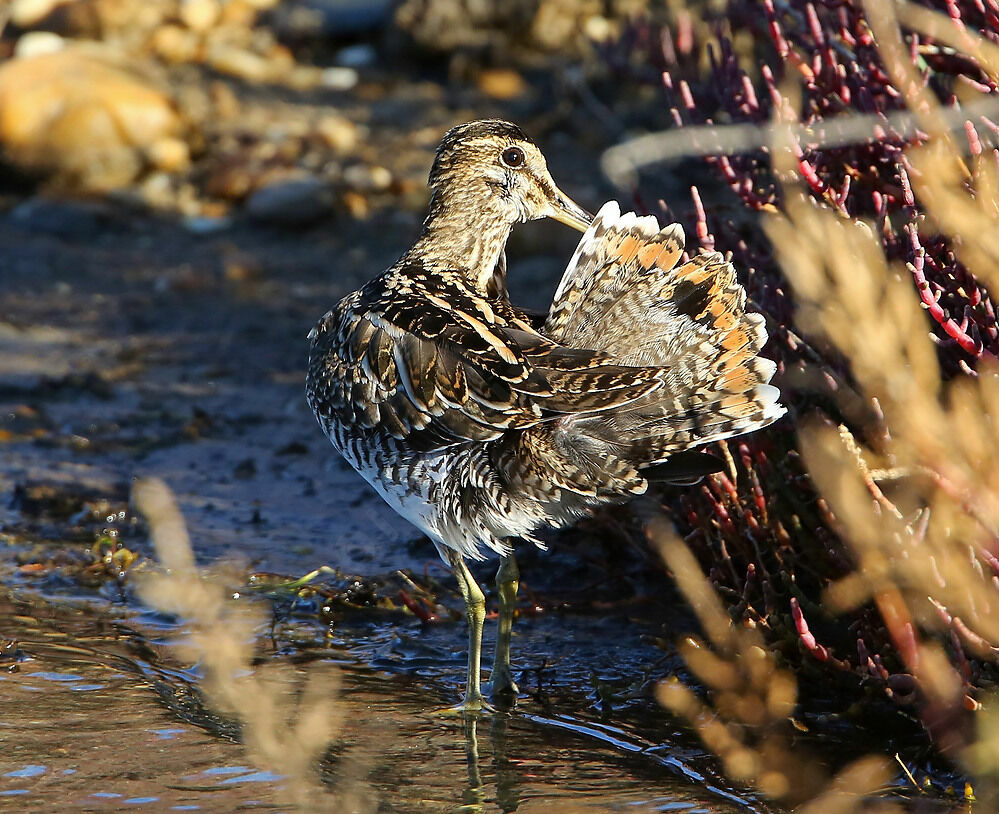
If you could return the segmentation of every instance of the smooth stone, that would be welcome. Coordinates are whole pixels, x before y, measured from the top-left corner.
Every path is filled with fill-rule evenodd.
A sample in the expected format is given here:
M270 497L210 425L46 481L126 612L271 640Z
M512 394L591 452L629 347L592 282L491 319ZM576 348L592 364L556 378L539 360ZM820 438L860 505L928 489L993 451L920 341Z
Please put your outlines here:
M164 139L179 139L183 129L181 118L168 97L153 86L117 67L113 62L71 46L57 52L13 59L0 65L0 146L8 163L30 174L57 175L67 182L88 189L105 191L129 184L146 167L146 151ZM180 151L175 143L167 149L176 158Z
M314 176L293 176L275 180L261 187L251 194L245 205L246 214L253 220L287 226L304 225L313 223L329 215L333 209L334 197L332 189L321 179Z

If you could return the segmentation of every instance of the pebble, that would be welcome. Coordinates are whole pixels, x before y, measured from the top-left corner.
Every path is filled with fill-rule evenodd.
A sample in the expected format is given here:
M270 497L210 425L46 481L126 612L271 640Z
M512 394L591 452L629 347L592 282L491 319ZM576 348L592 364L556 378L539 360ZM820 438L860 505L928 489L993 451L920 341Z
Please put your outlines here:
M323 116L316 124L316 130L330 148L339 153L349 153L355 149L359 141L357 128L354 123L344 117L332 114Z
M590 17L585 21L583 30L588 39L600 43L610 42L618 35L614 23L605 17L596 15Z
M218 119L230 119L236 117L240 112L240 102L234 91L225 82L215 81L210 84L209 93L213 115Z
M247 161L238 156L227 156L214 163L204 180L203 187L205 192L212 197L232 201L240 200L246 197L258 184L257 173Z
M251 194L245 205L247 215L253 220L286 226L297 226L311 224L329 215L334 205L333 191L321 178L308 175L296 175L269 182Z
M214 234L229 229L233 224L232 218L225 216L209 216L195 215L186 217L181 222L184 228L193 234L200 235Z
M253 82L270 82L274 77L275 71L272 62L265 57L244 49L219 43L210 48L206 60L210 66L219 72Z
M199 36L195 32L173 24L159 26L153 34L151 41L151 47L155 54L170 63L181 64L195 61L198 57L202 46Z
M45 31L31 31L21 36L15 45L14 54L15 58L26 58L54 53L63 49L66 45L66 40L57 34Z
M106 208L97 202L87 201L59 201L41 197L35 197L25 200L10 211L8 218L23 228L33 232L73 239L79 239L91 237L101 229L108 216Z
M366 219L369 216L371 207L367 199L362 195L348 189L342 196L342 203L353 218L360 220Z
M288 3L281 6L275 15L274 24L276 30L281 37L290 39L317 38L328 35L323 15L320 10L295 3Z
M154 172L147 176L142 182L137 191L138 196L143 203L154 209L168 209L172 207L175 196L172 180L168 174L161 172Z
M247 0L229 0L222 6L221 21L221 26L228 27L232 29L247 29L254 26L259 12Z
M218 0L182 0L178 16L185 26L194 31L204 33L214 27L220 17L221 9Z
M487 69L480 72L476 79L477 85L481 91L492 98L502 100L510 100L522 95L527 89L527 84L521 75L514 70L506 69Z
M391 185L393 180L391 172L384 167L361 164L356 164L346 168L343 173L343 180L351 189L361 192L379 192L387 190Z
M286 0L275 9L274 24L281 35L296 38L306 37L319 39L348 37L372 32L390 25L395 4L394 0Z
M154 142L146 149L146 156L152 165L159 170L170 173L176 173L183 172L190 168L190 152L187 144L183 140L173 137L165 137Z
M285 84L289 87L300 90L308 90L316 87L320 85L322 80L322 68L309 65L294 65L284 78Z
M337 65L350 68L358 68L369 67L373 65L377 62L378 56L377 52L372 45L364 43L343 47L337 54L335 60Z
M359 78L358 72L354 69L349 67L337 66L339 67L328 67L321 72L320 83L323 87L332 90L347 91L352 89L358 84Z
M13 0L9 7L10 21L19 28L30 28L44 20L57 6L63 4L66 0Z

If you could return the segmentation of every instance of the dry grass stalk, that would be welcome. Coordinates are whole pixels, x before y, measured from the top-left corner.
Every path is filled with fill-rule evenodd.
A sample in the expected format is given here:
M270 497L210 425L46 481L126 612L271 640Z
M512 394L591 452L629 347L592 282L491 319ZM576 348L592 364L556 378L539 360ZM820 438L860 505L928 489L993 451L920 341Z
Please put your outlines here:
M276 664L252 667L257 631L266 619L246 602L233 602L226 589L197 571L186 527L170 489L160 480L144 480L135 485L134 500L148 522L162 571L144 578L140 588L143 601L162 611L180 616L189 623L182 653L200 666L204 676L201 686L210 704L240 722L243 742L253 763L285 777L288 800L303 811L373 811L372 803L354 790L333 794L319 783L317 761L341 731L343 720L342 710L335 702L338 680L335 671L312 668L303 683L290 666Z
M727 775L737 782L753 785L766 795L790 805L807 803L806 812L851 812L868 796L883 788L891 776L891 766L885 758L866 756L844 769L839 776L830 778L818 760L795 744L792 718L797 701L797 682L792 672L780 667L758 630L735 626L687 546L680 541L664 521L653 521L648 530L651 541L658 547L685 598L697 612L708 641L687 637L679 647L691 671L709 691L710 703L703 702L695 692L675 679L660 684L656 698L673 713L690 721L707 747L721 758ZM893 811L893 807L877 805L864 810Z
M859 565L853 574L830 588L827 595L833 609L843 611L873 600L907 669L916 679L923 720L943 751L958 750L967 744L967 730L960 720L979 706L974 687L982 683L982 669L993 670L999 654L999 564L994 553L999 521L999 383L993 364L983 362L976 377L943 381L918 303L905 281L906 270L887 264L868 226L848 221L799 197L789 201L786 214L772 217L767 227L784 269L802 302L802 323L822 332L849 360L860 389L881 407L886 429L875 448L864 448L845 427L834 429L815 422L801 428L801 444L809 472L840 523ZM969 198L953 171L953 159L922 148L923 175L933 175L939 201ZM993 231L989 214L965 205L960 245L979 243ZM985 666L974 667L963 656L967 652ZM891 474L882 487L877 484L879 471ZM946 436L933 428L948 428Z

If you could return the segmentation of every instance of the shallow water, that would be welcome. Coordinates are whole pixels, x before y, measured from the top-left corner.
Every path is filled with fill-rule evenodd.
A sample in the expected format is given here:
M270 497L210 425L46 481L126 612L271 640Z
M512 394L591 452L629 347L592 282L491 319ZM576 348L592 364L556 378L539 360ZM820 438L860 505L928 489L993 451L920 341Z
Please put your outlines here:
M34 596L31 603L5 598L0 603L3 638L17 641L5 649L0 678L0 730L4 747L0 765L0 810L20 811L141 809L167 811L289 810L284 778L255 766L237 741L234 723L206 709L196 688L197 670L173 661L169 625L161 617L133 610L122 613L89 604L49 604ZM389 624L374 638L342 634L323 655L298 653L286 645L271 659L290 692L308 672L336 663L341 677L336 710L345 727L321 764L316 810L325 810L323 792L354 794L378 811L647 811L714 812L763 810L754 800L723 787L693 767L704 759L689 747L652 742L627 712L607 722L585 711L573 714L559 688L559 707L526 697L517 711L467 720L435 714L447 701L438 682L457 658L444 659L443 671L415 663L390 672L365 662L380 653L383 663L420 651ZM460 633L453 624L440 626L444 637ZM424 647L441 644L435 630Z

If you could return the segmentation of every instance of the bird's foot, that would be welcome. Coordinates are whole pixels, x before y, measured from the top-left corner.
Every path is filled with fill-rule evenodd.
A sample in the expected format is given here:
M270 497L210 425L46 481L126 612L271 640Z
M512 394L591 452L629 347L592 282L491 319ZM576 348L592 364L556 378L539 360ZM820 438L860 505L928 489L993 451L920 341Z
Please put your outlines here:
M480 694L476 696L467 696L457 705L434 710L432 714L438 717L460 717L485 715L494 713L497 710Z
M519 694L519 688L509 671L494 671L490 681L486 686L491 700L499 709L509 709L516 706Z

